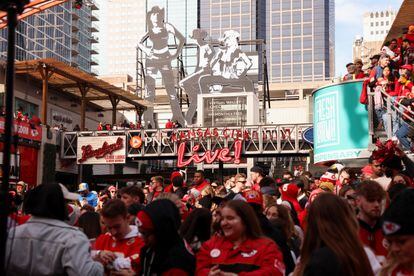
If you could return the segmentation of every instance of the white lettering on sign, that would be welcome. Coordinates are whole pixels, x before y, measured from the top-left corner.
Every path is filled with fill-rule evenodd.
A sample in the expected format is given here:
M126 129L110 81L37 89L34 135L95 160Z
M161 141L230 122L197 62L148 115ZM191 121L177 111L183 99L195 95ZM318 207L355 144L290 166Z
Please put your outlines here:
M339 144L340 137L339 133L338 96L338 91L327 93L316 98L315 103L314 126L315 131L316 130L315 140L315 144L320 148L329 146L333 146Z

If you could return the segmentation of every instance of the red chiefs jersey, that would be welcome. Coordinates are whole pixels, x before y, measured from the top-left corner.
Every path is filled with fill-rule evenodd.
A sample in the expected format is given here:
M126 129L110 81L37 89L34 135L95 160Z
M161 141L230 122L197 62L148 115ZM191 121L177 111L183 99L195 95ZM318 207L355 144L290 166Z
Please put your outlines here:
M145 245L142 239L139 235L138 228L135 226L130 226L132 230L126 235L124 239L120 240L116 240L112 237L110 233L106 233L99 236L96 241L94 245L94 250L104 250L114 252L117 256L126 257L130 257L132 267L134 271L139 271L140 263L139 255L141 248Z
M237 273L239 275L243 275L244 272L249 272L249 275L256 275L260 276L265 275L284 275L285 269L282 254L275 243L271 240L266 238L252 239L247 239L235 249L233 243L223 237L215 236L203 244L197 255L197 260L196 275L208 275L213 266L218 265L220 270L227 272Z
M379 221L374 227L370 227L368 224L361 220L358 220L359 224L359 237L363 244L371 248L380 263L384 263L386 257L388 253L386 241L382 232L381 225Z
M391 276L410 276L414 275L414 271L402 268L401 266L398 266L392 271Z

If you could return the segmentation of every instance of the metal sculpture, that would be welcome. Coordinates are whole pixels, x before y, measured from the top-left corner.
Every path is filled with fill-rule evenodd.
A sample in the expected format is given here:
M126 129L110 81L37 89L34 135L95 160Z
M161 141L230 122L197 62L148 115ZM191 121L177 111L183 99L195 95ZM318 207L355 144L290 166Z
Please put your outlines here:
M183 35L172 25L164 21L165 15L165 10L158 7L159 6L154 6L147 14L147 21L148 31L142 38L138 46L146 55L146 76L145 80L146 84L146 92L144 98L149 102L153 103L155 99L155 90L156 74L160 71L165 87L165 89L169 97L172 112L173 116L172 119L185 126L185 121L180 107L174 82L174 77L171 65L171 61L178 57L183 47L185 39ZM155 126L153 113L155 108L149 106L143 115L146 126L150 125ZM171 54L168 45L168 41L171 34L178 42L175 54ZM149 48L144 44L148 39L153 44Z

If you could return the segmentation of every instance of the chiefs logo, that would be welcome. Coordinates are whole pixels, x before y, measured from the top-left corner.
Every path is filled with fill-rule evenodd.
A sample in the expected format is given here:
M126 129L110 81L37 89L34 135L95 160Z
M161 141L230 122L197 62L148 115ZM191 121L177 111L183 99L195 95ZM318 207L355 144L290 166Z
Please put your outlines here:
M139 149L142 145L142 140L140 136L134 136L130 139L129 143L131 147L135 149Z
M386 220L383 224L383 230L386 235L392 234L396 232L400 229L401 229L401 226L395 223L387 221Z

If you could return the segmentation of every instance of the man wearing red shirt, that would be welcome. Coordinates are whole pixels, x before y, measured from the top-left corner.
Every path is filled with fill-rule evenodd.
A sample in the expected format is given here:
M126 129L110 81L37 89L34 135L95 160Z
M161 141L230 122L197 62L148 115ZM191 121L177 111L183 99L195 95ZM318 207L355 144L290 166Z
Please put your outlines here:
M201 198L206 196L213 195L213 191L211 186L204 177L204 171L200 170L197 170L194 175L193 180L193 184L194 184L193 188L194 188L200 192L200 194Z
M164 185L164 180L162 176L155 176L151 178L150 191L150 193L148 197L148 202L150 202L157 198L160 194L164 192L163 183Z
M108 233L100 235L96 240L92 254L93 258L103 264L108 272L113 271L129 271L140 272L140 261L139 256L141 248L144 244L139 234L137 227L129 224L127 209L125 204L120 199L115 199L107 202L104 206L101 213L103 221L108 231Z
M383 234L381 230L381 209L383 201L385 198L385 192L381 185L374 181L366 180L359 185L356 192L357 194L356 203L359 209L359 212L357 216L360 228L359 233L360 238L364 245L371 248L377 257L378 261L383 262L387 255L386 242Z

